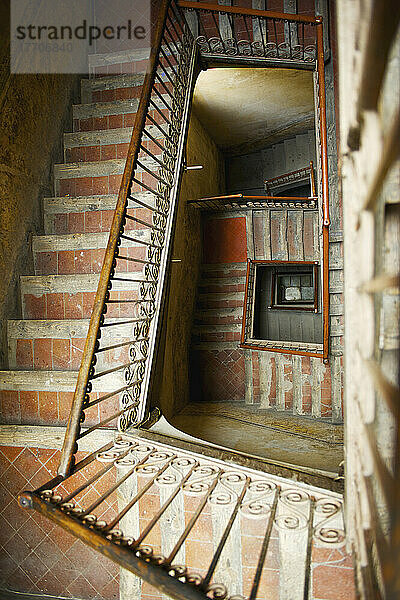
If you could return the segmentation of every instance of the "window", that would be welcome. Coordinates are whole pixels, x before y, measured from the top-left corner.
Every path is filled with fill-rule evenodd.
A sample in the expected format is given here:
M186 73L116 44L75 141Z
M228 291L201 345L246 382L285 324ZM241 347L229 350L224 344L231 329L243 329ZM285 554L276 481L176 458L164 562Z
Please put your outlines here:
M320 274L320 264L315 261L283 261L249 260L247 274L242 328L241 347L247 348L294 352L300 354L304 353L320 357L323 349L323 328L319 282Z
M272 267L271 292L271 301L269 307L270 309L287 310L301 310L318 312L318 290L317 265L303 265L299 269L280 267Z

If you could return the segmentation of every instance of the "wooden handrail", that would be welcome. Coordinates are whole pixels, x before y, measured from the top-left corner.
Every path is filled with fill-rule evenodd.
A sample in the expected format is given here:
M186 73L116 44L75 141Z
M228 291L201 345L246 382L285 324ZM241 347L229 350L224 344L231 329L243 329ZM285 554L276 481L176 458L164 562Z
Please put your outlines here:
M322 200L323 220L322 235L323 239L322 250L322 294L323 316L323 346L324 362L328 362L329 344L329 228L330 224L329 209L328 159L327 144L326 109L325 84L324 54L323 41L323 24L322 17L317 16L317 60L318 88L320 115L319 119L321 154L322 184Z
M248 195L239 193L241 194L225 195L214 197L210 197L187 201L191 203L206 201L231 200L239 199L250 200L264 200L268 201L268 200L280 202L281 201L308 201L317 200L317 196L302 197L298 196L266 196Z
M184 0L179 0L178 5L182 8L213 12L227 13L235 15L254 16L254 17L267 18L291 21L301 23L316 24L319 18L311 15L303 15L283 13L271 11L264 11L256 9L244 8L227 6L223 5L203 3Z
M323 226L330 226L329 208L328 166L327 138L326 115L325 75L324 62L323 37L323 26L322 17L317 17L318 21L317 28L317 60L318 86L320 117L319 121L321 144L321 157L322 179L323 218Z

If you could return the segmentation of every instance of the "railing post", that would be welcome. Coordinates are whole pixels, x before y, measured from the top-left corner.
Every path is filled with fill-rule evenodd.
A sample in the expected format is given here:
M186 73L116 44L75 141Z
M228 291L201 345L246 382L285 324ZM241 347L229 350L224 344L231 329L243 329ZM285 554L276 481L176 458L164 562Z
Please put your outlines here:
M323 43L323 24L322 17L318 16L316 25L317 37L317 61L319 108L319 121L321 152L322 184L322 200L323 222L322 234L323 238L322 277L323 330L323 350L324 362L328 362L329 344L329 227L330 223L329 210L328 160L327 145L326 110L325 85L324 52Z

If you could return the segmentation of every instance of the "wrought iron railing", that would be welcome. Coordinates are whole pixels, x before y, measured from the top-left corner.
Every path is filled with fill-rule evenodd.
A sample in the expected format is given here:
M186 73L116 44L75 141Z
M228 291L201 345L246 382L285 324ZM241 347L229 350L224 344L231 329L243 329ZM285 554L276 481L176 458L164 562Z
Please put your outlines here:
M130 144L95 300L65 439L59 473L68 474L77 448L77 441L103 426L117 426L122 431L146 419L147 401L160 327L165 285L174 226L183 155L194 76L196 50L192 36L183 16L175 1L163 0L160 6L156 32ZM83 432L81 428L91 408L102 406L101 413L106 416ZM139 246L144 252L132 254L121 243ZM119 309L119 318L114 318L116 305ZM145 229L138 235L134 230L139 227ZM117 291L122 282L125 292Z
M300 208L304 209L309 208L315 210L317 197L313 196L308 197L282 196L257 196L242 194L233 194L224 196L197 199L188 202L188 204L201 210L211 211L228 210L259 210L265 208Z
M318 200L315 184L313 164L311 160L309 166L298 170L275 177L264 182L267 195L250 195L243 193L238 193L198 199L189 200L188 204L198 209L207 211L230 210L243 210L245 209L254 210L266 208L289 208L316 209ZM301 182L307 183L307 179L310 184L310 197L292 195L288 197L283 190L280 196L272 193L286 188L291 184Z
M291 15L277 12L256 10L245 8L225 6L181 0L178 4L188 11L188 21L191 12L197 15L191 28L203 58L215 60L233 58L238 61L253 62L261 62L266 65L283 66L289 64L293 66L313 69L315 64L317 52L316 43L315 17L295 14Z
M345 542L341 499L337 494L228 464L196 454L138 438L124 437L106 445L77 464L69 477L58 476L34 492L25 492L20 497L20 505L35 509L106 556L176 600L224 599L229 600L254 600L278 593L269 568L279 560L280 584L293 600L309 599L314 552L343 547ZM250 532L254 561L241 572L241 559L236 563L233 557L249 540ZM202 549L193 557L193 547L199 548L199 539ZM90 476L81 477L81 470L89 471ZM168 535L162 535L162 528L167 528Z
M161 2L154 43L140 101L91 318L63 449L60 472L66 475L72 463L78 440L103 426L117 426L121 432L146 420L165 293L165 284L175 220L178 190L183 166L183 155L194 77L196 49L206 60L211 42L205 48L199 37L193 37L180 6L193 10L193 3ZM318 52L322 52L322 23L317 18L252 11L245 15L242 9L226 8L232 34L240 46L242 32L262 32L279 31L278 22L291 33L300 27L305 37L306 27L317 31ZM326 130L324 139L324 88L320 85L321 157L324 226L329 220L327 193ZM216 25L221 9L210 5L197 4L195 14L200 28L210 36L209 23ZM323 300L324 310L324 357L327 358L328 336L327 237L324 232ZM90 411L100 406L103 417L84 431L80 429ZM302 58L323 73L323 60L307 59L304 46ZM290 41L287 58L294 65L298 57ZM141 247L143 252L130 253L130 249L122 249L122 243ZM145 231L135 235L136 227L142 227ZM250 53L242 56L252 56L257 52L254 46ZM239 28L238 21L243 21L243 27ZM124 293L117 291L122 284ZM267 60L265 53L258 57ZM235 52L230 57L237 58Z

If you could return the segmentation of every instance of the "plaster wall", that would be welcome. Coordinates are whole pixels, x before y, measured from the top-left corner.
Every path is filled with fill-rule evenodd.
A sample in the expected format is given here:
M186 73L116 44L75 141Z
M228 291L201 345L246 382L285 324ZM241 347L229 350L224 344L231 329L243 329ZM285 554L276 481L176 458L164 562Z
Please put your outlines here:
M157 391L157 399L167 419L175 413L177 407L181 408L187 403L189 387L188 378L188 352L202 251L200 212L187 204L188 200L224 193L225 172L222 155L194 113L192 113L189 127L187 147L187 165L203 165L203 170L189 170L184 173L181 188L172 258L180 261L171 263L170 288L164 333L165 344L163 369L160 386L154 386Z

